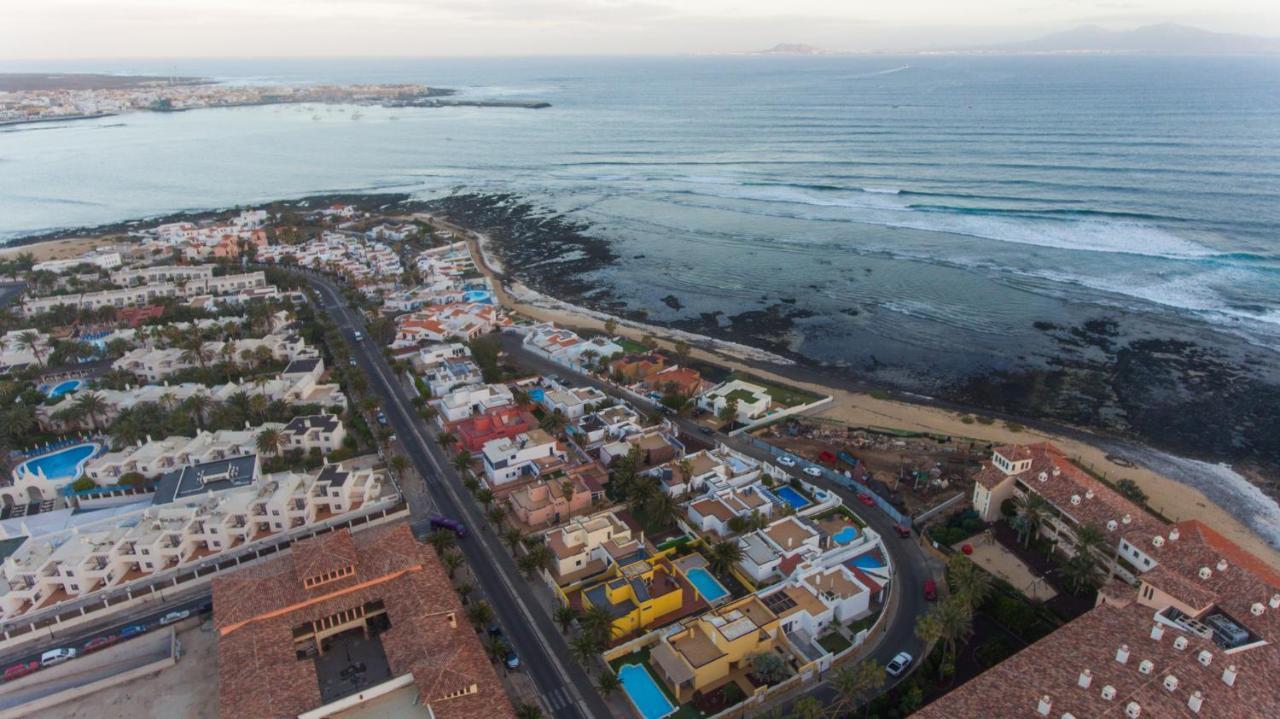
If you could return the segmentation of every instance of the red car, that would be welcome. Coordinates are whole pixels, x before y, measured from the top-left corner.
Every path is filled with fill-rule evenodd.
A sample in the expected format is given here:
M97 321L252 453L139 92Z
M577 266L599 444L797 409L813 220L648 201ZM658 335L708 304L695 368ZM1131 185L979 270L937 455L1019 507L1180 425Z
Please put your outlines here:
M911 534L911 530L910 527L902 524L895 524L894 527L895 532L902 538L910 538Z
M108 636L99 636L89 641L83 648L83 653L89 653L112 645L120 640L119 635L110 635Z
M20 678L40 668L40 663L38 660L29 662L17 664L9 667L3 672L3 680L8 681Z
M924 598L929 601L936 601L937 597L937 588L935 580L931 579L926 579L923 586Z
M865 505L870 507L874 506L875 502L869 494L864 492L857 493L858 500Z

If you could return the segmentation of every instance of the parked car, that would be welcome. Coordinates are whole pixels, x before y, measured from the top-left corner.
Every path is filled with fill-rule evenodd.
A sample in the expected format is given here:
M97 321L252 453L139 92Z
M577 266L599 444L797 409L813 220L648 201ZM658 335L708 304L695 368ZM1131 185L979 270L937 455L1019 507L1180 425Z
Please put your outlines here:
M874 501L870 494L863 492L857 494L858 501L869 507L876 505Z
M118 635L105 635L96 637L90 640L83 648L83 653L90 653L105 648L114 644L122 638Z
M822 477L822 472L818 467L811 466L803 468L804 473L813 477Z
M33 661L16 664L5 669L3 673L3 681L11 681L20 678L40 668L41 664L40 661Z
M378 410L376 416L377 422L381 425L385 426L389 423L386 416L382 410Z
M356 330L353 334L355 341L362 341L364 337L361 331Z
M488 631L489 636L494 637L503 637L503 631L500 625L496 623L489 625L487 632Z
M508 650L504 658L504 664L508 670L514 670L520 668L520 661L514 650L508 649Z
M57 648L45 652L41 655L40 664L41 667L48 667L56 665L75 658L77 654L76 650L72 648Z
M778 458L778 464L790 468L795 467L797 463L795 459L789 456L783 455Z
M354 358L350 358L349 361L349 365L354 367L358 365L357 360Z
M170 612L160 618L159 623L162 626L174 623L185 619L189 617L191 613L190 610L180 610L176 611Z
M466 537L467 533L465 526L459 521L440 515L435 515L430 518L430 524L433 529L446 529L454 532L458 538Z
M706 435L709 435L714 433L713 429L707 426L699 426L699 432Z
M120 632L121 639L126 639L145 633L147 630L146 626L141 624L135 624L124 627Z
M886 673L895 677L899 676L909 667L913 660L912 656L908 653L904 652L899 652L886 666Z
M911 534L911 529L909 526L901 524L894 524L894 530L900 537L905 538L910 538Z
M926 579L923 585L923 593L926 600L931 601L936 601L937 597L937 588L935 580L931 579Z

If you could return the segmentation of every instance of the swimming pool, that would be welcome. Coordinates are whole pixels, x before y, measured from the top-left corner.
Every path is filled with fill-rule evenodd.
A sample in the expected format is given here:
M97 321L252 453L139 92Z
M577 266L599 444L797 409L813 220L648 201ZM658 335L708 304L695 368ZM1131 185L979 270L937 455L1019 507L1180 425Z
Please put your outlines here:
M72 446L25 461L14 470L15 478L24 474L38 475L42 472L46 479L53 481L75 480L83 472L84 466L97 450L98 445L94 443L85 443Z
M841 545L846 545L856 539L859 533L857 528L849 524L833 535L832 538L835 542Z
M866 569L876 569L884 567L884 562L870 553L866 553L855 558L849 563L859 568Z
M776 494L795 509L799 510L811 504L811 501L806 498L790 486L783 486L775 491Z
M698 567L690 569L686 572L686 576L695 586L698 592L706 602L711 603L729 594L728 590L713 576L706 569Z
M645 719L660 719L673 713L676 708L668 698L644 666L637 664L628 664L619 668L618 675L625 692Z
M491 303L491 293L486 290L470 290L465 292L464 293L464 301L471 303L480 303L487 304Z
M545 396L545 390L541 388L531 388L527 393L529 399L533 402L541 403Z
M58 398L64 395L79 389L84 385L84 381L77 379L71 379L59 383L47 389L46 394L51 398Z

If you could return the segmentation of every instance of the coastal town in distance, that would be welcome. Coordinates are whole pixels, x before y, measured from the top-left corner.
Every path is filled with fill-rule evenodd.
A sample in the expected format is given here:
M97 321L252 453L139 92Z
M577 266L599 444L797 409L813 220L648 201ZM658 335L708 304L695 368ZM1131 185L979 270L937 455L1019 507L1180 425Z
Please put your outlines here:
M735 719L749 717L1280 717L1280 578L1276 550L1230 514L1203 501L1175 502L1174 482L1092 445L1085 435L1032 428L1008 419L820 385L734 343L560 302L523 283L522 256L440 203L378 193L275 201L31 238L0 253L0 435L6 460L0 498L0 717L70 716L283 717ZM73 103L48 112L89 113L112 109Z

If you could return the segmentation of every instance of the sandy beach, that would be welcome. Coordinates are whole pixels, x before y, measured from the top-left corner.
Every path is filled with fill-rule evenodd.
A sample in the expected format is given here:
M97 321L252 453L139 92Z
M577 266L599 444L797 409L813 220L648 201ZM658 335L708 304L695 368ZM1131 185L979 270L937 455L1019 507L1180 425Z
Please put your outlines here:
M749 364L754 361L774 361L768 352L680 332L691 345L693 357L832 397L834 401L819 414L856 426L868 426L944 434L998 444L1052 441L1080 463L1113 478L1131 478L1148 494L1151 506L1173 521L1196 518L1218 529L1226 536L1274 565L1280 566L1280 551L1198 490L1165 475L1144 467L1127 467L1112 461L1103 449L1069 437L1028 428L1014 431L998 420L988 424L962 421L962 414L945 409L897 401L799 380ZM540 294L513 279L499 276L491 267L483 236L478 240L458 226L445 225L467 239L474 257L480 258L479 269L493 280L497 296L505 307L535 320L553 322L571 328L603 330L605 322L602 313L585 310ZM616 318L619 334L635 339L652 334L664 348L671 349L676 335L667 328Z
M36 262L77 257L92 249L106 245L115 244L118 240L104 237L81 237L45 241L32 244L0 248L0 256L10 257L25 253L31 253Z

